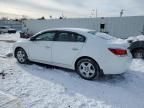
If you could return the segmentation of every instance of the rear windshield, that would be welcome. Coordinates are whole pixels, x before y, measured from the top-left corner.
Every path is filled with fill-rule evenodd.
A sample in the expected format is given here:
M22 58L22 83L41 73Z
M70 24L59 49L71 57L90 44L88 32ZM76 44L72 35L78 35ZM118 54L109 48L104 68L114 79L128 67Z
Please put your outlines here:
M93 30L94 31L89 31L87 32L93 35L97 36L106 40L116 39L116 38L112 36L105 33L97 32Z
M87 32L93 35L96 35L97 32L95 31L89 31Z

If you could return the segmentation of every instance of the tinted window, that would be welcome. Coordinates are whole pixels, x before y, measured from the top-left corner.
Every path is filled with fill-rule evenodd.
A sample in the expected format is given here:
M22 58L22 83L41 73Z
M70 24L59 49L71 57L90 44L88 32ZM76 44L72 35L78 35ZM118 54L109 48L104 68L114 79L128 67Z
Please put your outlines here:
M78 34L73 34L73 36L74 36L76 40L74 41L79 42L85 42L86 38L85 40L85 37Z
M57 37L56 40L57 41L71 42L85 42L85 37L75 33L67 32L60 32Z
M72 41L70 34L67 32L62 32L60 33L59 33L57 38L56 41Z
M48 41L53 41L56 33L54 32L45 32L47 33L43 33L37 36L36 36L35 40Z

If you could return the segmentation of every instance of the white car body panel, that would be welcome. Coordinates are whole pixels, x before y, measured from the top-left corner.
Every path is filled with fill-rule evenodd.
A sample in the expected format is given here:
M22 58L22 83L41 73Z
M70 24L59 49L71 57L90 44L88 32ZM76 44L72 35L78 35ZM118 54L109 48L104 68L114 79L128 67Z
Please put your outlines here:
M64 66L68 65L66 66L70 68L74 67L72 65L72 63L75 58L80 52L80 51L82 48L84 43L78 42L55 42L53 43L52 52L52 60L55 65L66 65ZM60 56L61 54L61 58Z
M28 54L28 58L31 60L42 63L51 64L49 65L54 65L66 68L75 69L75 63L78 58L85 56L89 57L95 60L103 71L104 74L119 74L125 72L126 72L131 61L131 54L130 54L123 56L114 55L113 53L108 50L108 48L113 48L126 49L126 46L121 44L115 44L110 42L109 40L101 38L101 37L87 33L88 30L84 29L66 29L62 28L60 29L53 29L55 30L59 30L70 31L78 33L86 37L86 42L82 43L83 42L54 42L56 41L50 42L51 41L44 43L36 43L29 40L18 42L14 45L14 50L18 47L22 47L26 52ZM49 46L51 47L46 50L45 46ZM73 50L73 48L75 49L79 49L77 50Z
M34 42L30 42L28 49L29 54L29 58L32 60L45 61L46 63L47 59L50 63L52 59L51 56L51 50L53 42L52 41L46 42L48 41L32 41Z

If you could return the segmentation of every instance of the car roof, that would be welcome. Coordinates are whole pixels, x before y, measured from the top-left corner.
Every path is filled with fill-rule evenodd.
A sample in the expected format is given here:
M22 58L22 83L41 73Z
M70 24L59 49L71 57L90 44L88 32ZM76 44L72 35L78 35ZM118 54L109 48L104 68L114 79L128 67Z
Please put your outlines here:
M48 29L43 31L49 31L53 30L51 31L55 30L60 31L65 31L76 32L80 33L78 32L82 33L80 32L85 32L86 33L90 31L94 31L94 30L82 28L51 28L53 29Z

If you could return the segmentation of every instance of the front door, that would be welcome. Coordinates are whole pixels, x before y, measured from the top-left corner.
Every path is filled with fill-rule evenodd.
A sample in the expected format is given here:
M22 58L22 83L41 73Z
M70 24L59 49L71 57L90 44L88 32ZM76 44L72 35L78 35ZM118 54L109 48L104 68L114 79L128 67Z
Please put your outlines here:
M52 59L51 56L53 55L51 55L53 40L55 36L56 32L52 31L54 32L47 32L40 34L39 33L37 37L36 35L33 41L32 40L30 45L29 48L29 55L32 60L41 61L45 63L50 63Z

